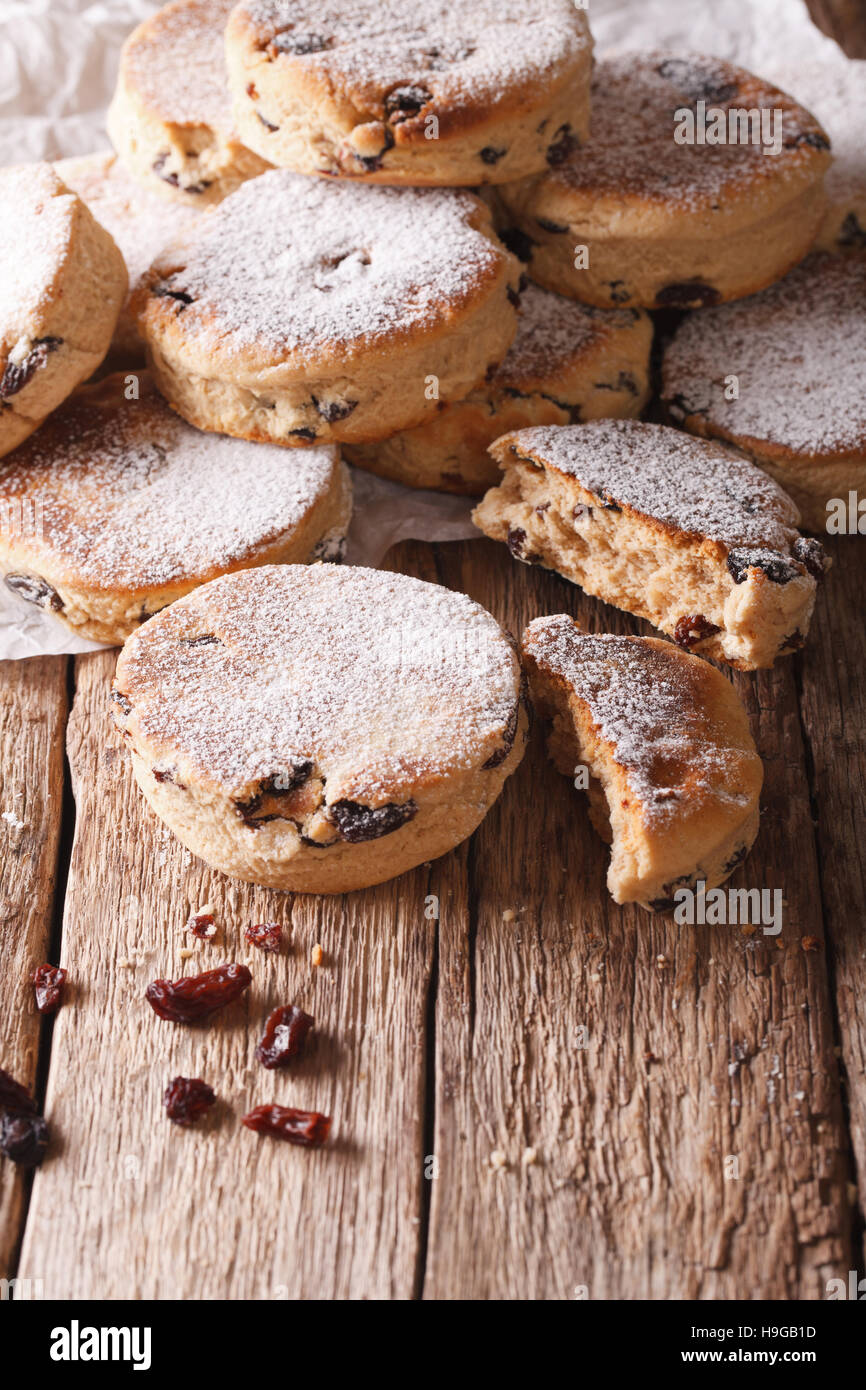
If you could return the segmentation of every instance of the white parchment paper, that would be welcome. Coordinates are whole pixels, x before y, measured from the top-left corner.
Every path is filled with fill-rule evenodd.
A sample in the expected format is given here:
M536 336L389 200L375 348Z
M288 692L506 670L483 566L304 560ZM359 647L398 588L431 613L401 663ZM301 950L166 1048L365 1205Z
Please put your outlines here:
M0 165L85 154L107 146L103 117L114 88L120 46L133 27L161 6L149 0L0 0ZM598 49L664 47L697 50L730 58L773 77L806 60L844 61L835 45L812 26L801 0L632 0L590 0L590 19ZM354 470L355 514L349 540L349 562L377 566L390 546L400 539L450 540L478 536L469 519L471 502L435 493L419 493ZM0 658L80 652L99 646L74 636L58 619L15 597L0 584Z

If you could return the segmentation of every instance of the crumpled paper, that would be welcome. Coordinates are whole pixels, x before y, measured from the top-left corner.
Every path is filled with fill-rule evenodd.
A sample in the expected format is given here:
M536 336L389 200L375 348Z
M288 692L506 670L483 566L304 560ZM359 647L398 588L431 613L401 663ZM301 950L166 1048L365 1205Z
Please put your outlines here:
M0 0L0 165L86 154L107 146L103 115L114 90L120 47L133 27L161 7L151 0ZM807 56L840 55L835 45L811 25L803 0L716 0L712 6L698 0L591 0L590 20L598 49L667 47L702 51L731 59L773 77L776 66ZM478 536L469 519L470 501L435 493L419 493L354 469L355 509L347 558L351 563L378 566L391 545L402 539L449 540ZM94 650L100 645L75 636L55 617L18 598L0 584L0 659Z

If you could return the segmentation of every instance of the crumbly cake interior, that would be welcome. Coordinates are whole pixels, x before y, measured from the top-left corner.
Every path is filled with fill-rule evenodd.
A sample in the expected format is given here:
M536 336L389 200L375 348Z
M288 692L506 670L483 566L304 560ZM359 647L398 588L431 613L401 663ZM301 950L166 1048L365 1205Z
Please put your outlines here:
M726 449L659 426L632 421L603 421L576 427L540 427L504 437L491 448L506 472L502 484L488 493L473 515L486 534L506 542L515 558L552 568L590 593L652 622L686 647L745 669L771 664L777 655L803 644L814 602L815 580L797 554L810 555L816 543L802 541L795 528L796 508L768 475Z

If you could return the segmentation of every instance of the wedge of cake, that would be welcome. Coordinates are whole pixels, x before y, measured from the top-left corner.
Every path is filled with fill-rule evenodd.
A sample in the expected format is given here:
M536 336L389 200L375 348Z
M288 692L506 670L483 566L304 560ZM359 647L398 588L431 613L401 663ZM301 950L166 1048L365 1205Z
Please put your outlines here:
M524 633L522 645L534 707L551 722L548 750L557 770L572 778L585 769L593 825L612 848L607 883L616 903L636 902L652 911L672 908L678 889L719 886L743 860L757 837L763 769L752 739L745 709L729 681L713 666L661 639L586 633L566 614L533 620Z
M664 426L631 420L604 420L585 425L536 427L505 435L490 447L505 475L473 512L474 523L490 537L506 542L515 559L551 568L597 597L649 621L686 649L745 670L771 666L776 658L804 645L815 600L816 586L828 563L819 541L799 536L797 506L765 472L723 445L696 439Z

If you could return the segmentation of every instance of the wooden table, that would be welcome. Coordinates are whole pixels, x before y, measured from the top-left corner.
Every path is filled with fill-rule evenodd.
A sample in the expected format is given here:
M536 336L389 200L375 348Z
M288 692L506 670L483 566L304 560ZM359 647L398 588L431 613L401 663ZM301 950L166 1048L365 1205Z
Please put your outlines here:
M866 539L838 538L806 650L766 674L736 676L766 768L761 836L732 884L784 889L786 918L779 938L736 927L687 927L611 903L604 886L607 850L591 831L582 797L546 763L540 729L487 821L459 850L382 887L333 899L265 893L208 871L160 826L141 800L107 715L113 653L4 664L0 681L2 948L0 1064L42 1095L54 1137L47 1161L33 1179L0 1162L0 1264L49 1298L458 1299L823 1298L826 1281L860 1265L866 1172L866 880L863 867ZM450 545L403 545L389 557L393 567L469 592L516 632L535 614L569 611L594 630L637 631L641 626L549 574L514 564L503 547L484 540ZM189 1030L158 1021L142 996L150 979L206 968L226 958L250 962L254 988L210 1027ZM266 1010L292 1000L316 1015L316 1044L290 1075L265 1072L252 1058ZM334 1115L333 1143L311 1153L254 1136L238 1122L250 1106L274 1099ZM161 1092L175 1073L209 1078L222 1100L202 1127L184 1132L164 1120ZM52 1025L35 1014L26 975L45 958L68 968L72 992ZM189 963L180 958L188 913L211 900L224 930ZM243 927L268 918L286 924L289 950L267 958L243 943ZM326 952L318 970L310 962L315 942Z

